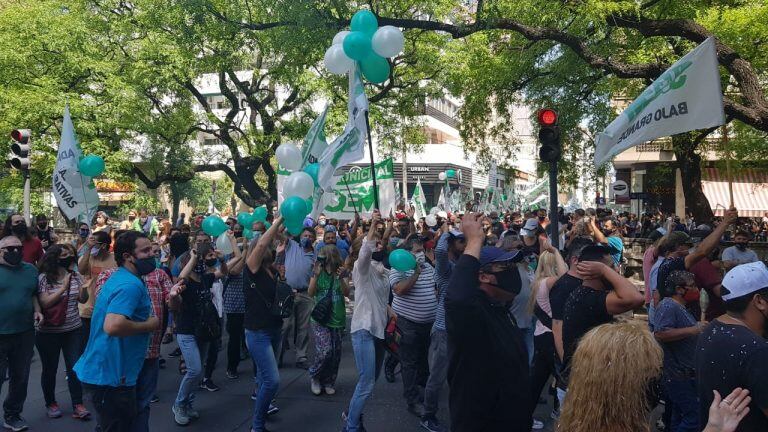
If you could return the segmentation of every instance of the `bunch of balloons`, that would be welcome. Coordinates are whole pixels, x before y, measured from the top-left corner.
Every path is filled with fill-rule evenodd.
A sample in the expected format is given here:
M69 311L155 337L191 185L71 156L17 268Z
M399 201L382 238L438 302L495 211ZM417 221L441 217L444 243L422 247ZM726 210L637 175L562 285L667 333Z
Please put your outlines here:
M360 68L364 77L372 83L381 83L387 80L390 74L390 65L387 58L395 56L404 49L404 36L399 28L392 26L378 27L378 21L375 15L369 10L361 10L353 15L350 26L351 31L342 31L336 34L333 39L332 46L325 52L324 61L327 69L334 74L342 75L348 72L354 65L355 61L359 62Z
M284 182L282 192L285 199L281 206L280 211L285 220L285 226L291 235L297 235L302 231L304 219L312 211L312 198L318 184L319 164L315 163L308 164L302 169L303 158L300 149L293 143L283 143L276 150L276 156L280 165L287 170L292 172Z
M101 156L95 155L89 155L80 159L78 166L80 172L84 175L90 177L96 177L100 175L104 172L105 168L105 162Z
M444 181L447 179L454 178L456 177L456 171L452 169L447 170L438 174L439 180Z

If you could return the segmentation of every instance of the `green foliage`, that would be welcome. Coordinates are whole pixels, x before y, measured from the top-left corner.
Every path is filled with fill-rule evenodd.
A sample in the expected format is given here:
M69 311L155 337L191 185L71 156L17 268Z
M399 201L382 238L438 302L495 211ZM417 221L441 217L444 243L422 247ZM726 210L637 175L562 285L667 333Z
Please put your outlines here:
M130 196L130 199L122 204L117 211L121 217L126 217L130 210L138 211L145 208L149 214L156 215L160 213L164 208L155 196L137 188Z
M216 180L201 175L197 175L191 180L187 182L174 184L174 188L179 198L184 201L196 211L207 211L209 206L209 202L212 197L216 209L222 211L230 207L230 200L232 196L233 186L232 181L226 177ZM215 182L215 192L213 192L214 184Z

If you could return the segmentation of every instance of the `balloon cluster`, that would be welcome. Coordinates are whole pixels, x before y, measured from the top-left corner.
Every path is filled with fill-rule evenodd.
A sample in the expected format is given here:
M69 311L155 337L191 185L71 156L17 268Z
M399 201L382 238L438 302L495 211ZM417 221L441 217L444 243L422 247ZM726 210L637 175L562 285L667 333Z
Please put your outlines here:
M456 171L452 169L448 169L448 170L439 173L438 176L439 180L444 181L447 179L454 178L456 177Z
M324 58L325 67L332 73L342 75L348 72L354 65L355 61L359 62L361 72L366 79L373 83L381 83L387 80L390 74L390 65L386 58L395 56L404 49L404 36L399 28L392 26L378 27L378 20L372 12L367 10L361 10L353 15L350 26L351 31L342 31L336 34L333 39L332 46L327 49Z
M291 143L283 143L276 150L276 155L279 165L291 172L283 185L283 195L285 199L281 205L280 211L285 221L286 228L291 235L299 235L304 226L305 217L312 211L312 197L318 184L319 164L315 163L308 164L302 169L302 154L298 147Z
M104 172L105 168L105 162L101 156L95 155L89 155L80 159L78 166L80 172L84 175L90 177L96 177L100 175Z

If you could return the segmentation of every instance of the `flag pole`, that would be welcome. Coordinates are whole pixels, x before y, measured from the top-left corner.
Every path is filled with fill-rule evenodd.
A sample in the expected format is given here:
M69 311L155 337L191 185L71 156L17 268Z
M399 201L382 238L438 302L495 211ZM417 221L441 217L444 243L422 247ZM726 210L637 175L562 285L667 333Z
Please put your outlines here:
M355 201L353 197L347 181L344 181L344 183L348 192L349 196L353 206L353 208L355 211L355 213L358 213Z
M369 147L370 159L370 163L373 185L374 200L375 204L375 208L380 210L379 203L378 190L375 169L373 149L372 144L371 131L369 119L369 112L366 108L365 112L365 116L367 131L367 135Z
M730 204L729 208L734 208L733 180L731 168L731 154L728 143L728 137L727 124L722 125L723 144L726 157L726 171L728 182L729 202Z

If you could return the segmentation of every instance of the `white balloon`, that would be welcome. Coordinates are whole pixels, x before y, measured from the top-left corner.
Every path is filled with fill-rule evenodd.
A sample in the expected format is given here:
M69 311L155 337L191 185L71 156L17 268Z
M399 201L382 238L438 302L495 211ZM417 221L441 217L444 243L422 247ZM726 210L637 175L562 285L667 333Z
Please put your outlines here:
M327 70L333 74L342 75L347 73L354 65L354 61L345 54L342 45L339 44L330 46L327 50L324 57L324 62Z
M341 31L336 34L333 39L332 45L338 45L343 44L344 38L351 32L344 30L346 31Z
M221 234L223 235L218 236L216 240L216 250L220 252L225 255L232 253L233 249L230 241L226 234Z
M276 157L280 165L287 170L294 171L301 169L302 157L301 152L295 144L291 143L283 143L276 150Z
M446 180L446 173L444 172L440 172L438 176L440 178L438 179L442 181Z
M429 227L433 227L437 225L437 220L435 215L431 214L425 217L425 221L426 223Z
M441 210L437 207L432 207L430 210L430 215L435 215Z
M399 28L392 26L383 26L377 30L372 39L372 49L379 55L386 58L393 57L403 51L404 45L404 36L402 32Z
M314 193L314 181L310 175L302 171L294 171L286 180L283 187L283 197L298 196L303 199L308 199Z

